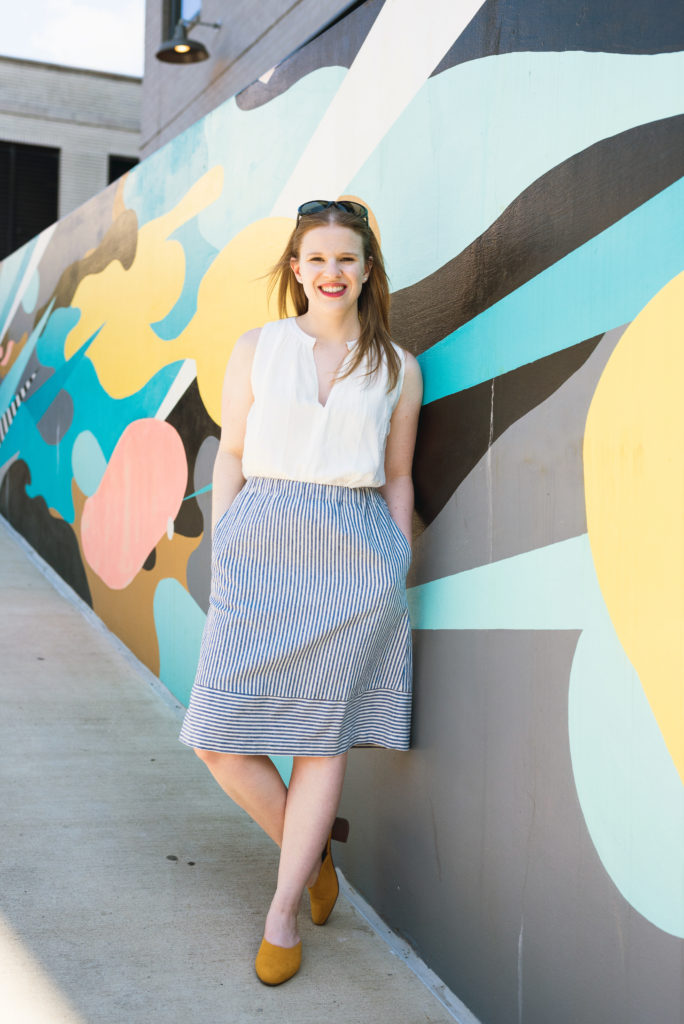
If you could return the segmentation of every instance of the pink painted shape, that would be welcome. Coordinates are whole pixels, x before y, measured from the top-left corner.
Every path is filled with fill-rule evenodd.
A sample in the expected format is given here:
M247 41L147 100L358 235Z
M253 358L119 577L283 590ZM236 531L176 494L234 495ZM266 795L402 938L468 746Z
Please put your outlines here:
M12 352L16 344L14 340L10 339L7 343L7 347L4 356L0 362L0 366L5 366L9 361Z
M133 422L125 429L114 450L96 492L86 500L81 523L81 538L84 556L93 570L111 589L123 589L133 580L154 547L166 533L169 517L174 519L178 512L186 489L188 472L183 443L177 431L163 420L142 419Z

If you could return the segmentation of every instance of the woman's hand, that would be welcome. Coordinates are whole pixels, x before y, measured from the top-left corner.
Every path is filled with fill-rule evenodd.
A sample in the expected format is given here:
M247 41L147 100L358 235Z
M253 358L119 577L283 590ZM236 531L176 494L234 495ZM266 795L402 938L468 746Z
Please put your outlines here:
M392 416L385 451L385 484L379 489L387 504L392 517L412 546L412 520L414 493L411 472L416 439L419 414L422 402L423 386L420 367L414 356L407 353L401 394Z

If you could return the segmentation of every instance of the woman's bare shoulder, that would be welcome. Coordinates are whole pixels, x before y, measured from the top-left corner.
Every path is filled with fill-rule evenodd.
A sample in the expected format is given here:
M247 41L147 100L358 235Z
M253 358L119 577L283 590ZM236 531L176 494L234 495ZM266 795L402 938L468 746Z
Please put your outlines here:
M422 374L419 362L414 355L406 350L404 350L405 359L403 392L408 394L416 400L420 401L422 399L423 387L423 381Z
M235 343L234 349L245 355L252 354L256 348L262 329L260 326L247 331L240 336Z

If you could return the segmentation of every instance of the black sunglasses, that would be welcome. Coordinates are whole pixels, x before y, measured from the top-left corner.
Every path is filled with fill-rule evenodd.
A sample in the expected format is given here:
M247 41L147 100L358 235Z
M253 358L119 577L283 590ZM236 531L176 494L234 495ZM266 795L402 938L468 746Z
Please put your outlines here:
M317 213L322 211L330 207L333 207L360 217L368 224L368 209L359 203L348 200L313 200L304 203L298 207L296 226L299 224L301 217Z

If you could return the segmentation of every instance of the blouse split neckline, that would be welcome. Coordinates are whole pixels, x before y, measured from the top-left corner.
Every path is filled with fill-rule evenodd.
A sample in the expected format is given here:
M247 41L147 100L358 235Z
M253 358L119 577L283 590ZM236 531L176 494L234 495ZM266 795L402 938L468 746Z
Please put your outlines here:
M319 397L320 389L319 373L314 354L314 348L319 338L305 332L294 317L290 321L296 330L299 336L307 345L310 355L310 362L313 373L314 389L314 405L323 412L327 410L334 392L344 379L348 381L349 377L340 379L337 375L345 369L349 358L349 354L355 346L359 339L354 339L345 343L348 351L337 370L325 402L321 402Z

